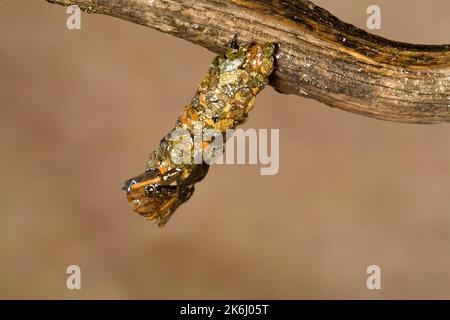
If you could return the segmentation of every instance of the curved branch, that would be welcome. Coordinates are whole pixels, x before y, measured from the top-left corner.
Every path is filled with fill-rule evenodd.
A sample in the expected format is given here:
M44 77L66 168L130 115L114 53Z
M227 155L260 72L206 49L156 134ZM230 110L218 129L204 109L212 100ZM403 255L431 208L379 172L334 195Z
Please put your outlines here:
M187 40L221 54L236 34L238 42L273 42L278 44L277 68L270 83L278 92L310 97L333 107L379 119L407 123L439 123L450 122L450 45L415 45L392 41L370 34L342 21L306 0L90 0L46 0L61 5L78 5L82 10L116 17L152 28Z

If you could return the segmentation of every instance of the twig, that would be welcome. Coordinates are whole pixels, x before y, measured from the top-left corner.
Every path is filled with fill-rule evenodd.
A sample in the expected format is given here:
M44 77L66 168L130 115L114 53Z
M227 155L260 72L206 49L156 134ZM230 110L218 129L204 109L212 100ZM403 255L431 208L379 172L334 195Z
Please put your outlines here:
M326 11L305 0L113 0L46 0L61 5L77 5L86 12L113 16L158 30L187 40L221 54L236 34L238 42L278 43L277 68L270 83L278 92L310 97L333 107L379 119L399 122L428 124L450 122L450 45L415 45L391 41L368 33L341 21Z

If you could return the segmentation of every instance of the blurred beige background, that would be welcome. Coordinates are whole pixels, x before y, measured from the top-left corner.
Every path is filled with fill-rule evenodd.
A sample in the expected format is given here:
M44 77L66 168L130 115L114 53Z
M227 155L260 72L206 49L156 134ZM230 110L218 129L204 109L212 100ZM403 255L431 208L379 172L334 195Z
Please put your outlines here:
M263 298L282 299L317 298L450 298L450 127L446 125L424 126L382 122L347 113L301 97L281 95L269 87L260 95L246 128L280 128L281 150L279 175L260 176L258 166L215 166L198 188L194 197L177 212L165 228L159 229L132 212L120 188L123 181L143 170L149 154L173 125L178 114L191 98L213 55L205 49L173 37L111 17L82 14L82 30L67 31L65 8L41 1L1 0L0 8L0 298ZM450 4L447 0L377 1L315 1L342 19L365 29L367 5L376 3L382 7L382 30L375 33L397 40L431 44L450 43ZM82 291L70 291L65 288L66 266L76 264L82 268ZM366 287L366 267L372 263L382 267L382 290L369 291Z

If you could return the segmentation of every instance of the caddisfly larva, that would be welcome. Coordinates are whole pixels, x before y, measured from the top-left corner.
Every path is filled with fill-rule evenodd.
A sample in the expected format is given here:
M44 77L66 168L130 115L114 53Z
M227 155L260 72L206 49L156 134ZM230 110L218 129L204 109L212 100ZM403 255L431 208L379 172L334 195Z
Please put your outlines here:
M175 151L186 147L186 143L191 148L193 139L173 139L173 134L179 130L183 130L193 136L200 122L202 131L213 129L221 133L224 138L228 129L233 129L247 120L249 111L253 108L256 94L260 92L268 82L268 78L273 69L275 48L273 44L259 45L242 45L236 48L229 48L225 54L217 56L210 65L206 76L200 84L194 97L179 116L174 129L162 139L159 148L151 154L146 171L142 174L126 181L123 188L127 193L127 197L134 210L149 220L157 222L159 226L164 226L175 210L190 198L194 191L194 185L203 179L208 172L209 164L205 162L196 163L193 151L189 157L189 161L179 162L174 159ZM201 148L208 148L208 142L202 142Z

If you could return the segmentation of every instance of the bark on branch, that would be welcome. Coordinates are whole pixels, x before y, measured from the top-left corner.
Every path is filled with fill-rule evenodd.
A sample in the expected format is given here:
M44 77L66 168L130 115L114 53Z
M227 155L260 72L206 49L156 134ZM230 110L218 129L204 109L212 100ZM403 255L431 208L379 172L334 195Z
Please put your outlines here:
M221 54L236 34L238 42L273 42L278 44L277 68L270 83L278 92L310 97L333 107L379 119L407 123L439 123L450 122L450 45L416 45L392 41L371 34L341 21L323 9L306 0L75 0L46 0L61 5L78 5L83 11L113 16L158 30L187 40Z

